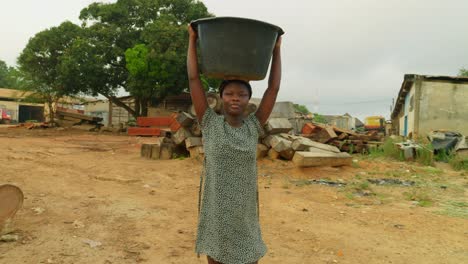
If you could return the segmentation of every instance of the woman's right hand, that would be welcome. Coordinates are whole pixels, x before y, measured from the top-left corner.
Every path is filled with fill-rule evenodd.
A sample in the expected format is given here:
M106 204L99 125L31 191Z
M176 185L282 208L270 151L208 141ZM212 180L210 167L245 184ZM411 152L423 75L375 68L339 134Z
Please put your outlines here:
M188 24L188 30L190 39L196 40L198 36L196 31L193 28L191 24Z

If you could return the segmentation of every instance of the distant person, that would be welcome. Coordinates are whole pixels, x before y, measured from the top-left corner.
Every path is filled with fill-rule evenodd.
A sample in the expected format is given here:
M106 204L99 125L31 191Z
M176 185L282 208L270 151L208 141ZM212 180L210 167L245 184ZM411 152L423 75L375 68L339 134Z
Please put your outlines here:
M280 53L281 37L277 39L274 49L268 85L257 111L246 117L243 114L252 95L252 89L247 80L224 80L219 87L220 96L223 102L223 115L218 115L208 106L206 96L200 80L196 49L197 33L189 26L189 42L187 64L190 91L196 114L201 126L204 139L205 162L204 167L203 183L200 188L199 219L195 252L199 254L207 254L208 263L246 264L255 263L266 254L267 248L262 238L259 221L256 152L259 135L263 132L262 128L272 111L280 87L281 73L281 57Z

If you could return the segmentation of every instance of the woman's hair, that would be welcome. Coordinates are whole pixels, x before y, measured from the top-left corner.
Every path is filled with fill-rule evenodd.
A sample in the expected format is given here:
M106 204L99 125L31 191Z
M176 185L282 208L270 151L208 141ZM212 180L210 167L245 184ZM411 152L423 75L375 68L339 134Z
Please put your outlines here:
M249 95L249 99L251 98L252 94L252 90L251 86L248 82L243 80L234 79L232 80L223 80L221 84L220 85L219 89L220 97L222 97L223 93L224 90L226 86L232 83L240 84L245 86L248 91Z

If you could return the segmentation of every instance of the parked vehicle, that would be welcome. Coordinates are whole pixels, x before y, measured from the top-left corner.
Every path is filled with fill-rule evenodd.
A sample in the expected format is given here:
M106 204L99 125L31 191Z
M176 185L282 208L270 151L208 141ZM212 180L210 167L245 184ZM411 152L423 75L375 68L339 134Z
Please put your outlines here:
M385 118L382 116L368 116L370 117L366 117L364 123L364 127L366 131L374 131L385 132Z
M0 105L0 123L3 124L9 124L11 120L11 116L8 112L8 111L4 105Z

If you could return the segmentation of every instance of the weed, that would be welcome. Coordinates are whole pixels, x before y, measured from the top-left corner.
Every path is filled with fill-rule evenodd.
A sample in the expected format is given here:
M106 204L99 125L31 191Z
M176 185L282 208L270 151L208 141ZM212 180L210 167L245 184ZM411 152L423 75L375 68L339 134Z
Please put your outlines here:
M458 217L466 219L468 219L468 204L467 202L455 201L450 201L442 204L443 210L441 211L435 212L438 214L445 215L453 217Z
M432 166L434 163L434 155L433 148L431 144L427 144L425 145L421 145L421 148L417 148L416 153L416 161L421 164L428 166Z
M434 201L426 191L419 189L414 189L409 192L405 192L403 193L405 196L407 200L413 201L417 202L417 205L423 207L427 207L432 206L432 205Z
M460 155L455 155L449 160L449 164L453 167L452 168L458 171L462 170L463 171L468 171L468 158L464 157L463 157Z
M351 165L352 165L353 168L361 168L361 167L358 162L353 160Z

